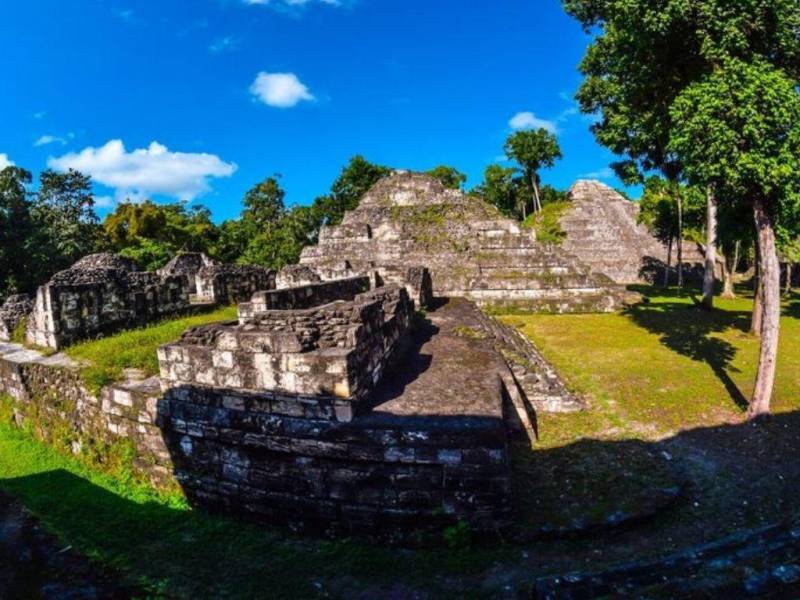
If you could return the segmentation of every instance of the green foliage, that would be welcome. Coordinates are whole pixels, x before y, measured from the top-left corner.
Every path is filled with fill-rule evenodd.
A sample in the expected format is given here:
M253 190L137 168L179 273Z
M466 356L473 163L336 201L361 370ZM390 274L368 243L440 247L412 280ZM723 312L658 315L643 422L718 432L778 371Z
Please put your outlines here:
M651 176L646 181L643 195L640 201L639 221L645 224L654 236L665 245L674 241L682 234L679 230L678 202L681 202L683 225L683 237L700 241L703 237L702 233L705 226L705 194L698 188L679 184L657 176Z
M244 223L251 224L256 231L264 230L275 225L284 214L285 210L284 202L285 192L280 186L278 181L279 175L268 177L245 194L243 203L245 207L241 219Z
M169 320L142 328L125 331L109 336L77 344L64 349L67 355L83 363L82 377L88 388L96 394L101 388L121 379L123 368L140 368L147 376L158 375L157 348L162 345L177 340L187 328L215 322L235 319L237 315L236 307L226 307L205 314Z
M26 344L26 333L27 329L28 321L27 317L20 320L20 321L11 333L10 338L10 342L18 344Z
M509 136L504 147L505 153L509 160L514 160L519 164L524 177L524 180L532 194L530 198L536 207L540 182L539 169L552 167L557 159L562 159L562 154L556 136L545 129L541 128L537 130L528 130L518 131ZM523 216L527 216L527 205L529 197L522 194L517 194L519 209Z
M759 59L749 64L737 59L727 59L707 77L687 87L674 103L671 113L675 122L670 147L684 158L686 172L690 179L699 185L714 187L723 199L755 195L767 201L776 218L783 215L782 206L795 213L800 205L800 95L797 90L797 81L790 78L782 71Z
M361 156L356 154L343 169L339 176L333 183L329 194L316 199L312 206L313 217L319 224L336 225L340 223L346 211L353 210L357 205L363 195L380 179L391 172L389 168L371 163Z
M162 205L147 200L139 203L127 202L119 204L113 213L108 215L102 225L108 246L113 250L135 261L144 269L153 270L161 267L179 252L210 252L220 233L211 220L210 212L202 206L187 207L184 203L177 203Z
M519 203L518 196L520 192L520 178L515 178L515 169L510 167L503 167L499 165L493 164L487 167L484 174L484 181L471 192L481 197L487 202L493 205L506 215L516 217Z
M468 177L453 167L444 165L440 165L426 172L426 174L438 179L446 188L453 189L461 189Z
M542 211L532 214L523 222L523 226L534 229L538 241L545 243L554 244L558 245L562 243L567 234L560 228L560 221L565 212L569 210L571 203L565 200L555 200L544 205Z

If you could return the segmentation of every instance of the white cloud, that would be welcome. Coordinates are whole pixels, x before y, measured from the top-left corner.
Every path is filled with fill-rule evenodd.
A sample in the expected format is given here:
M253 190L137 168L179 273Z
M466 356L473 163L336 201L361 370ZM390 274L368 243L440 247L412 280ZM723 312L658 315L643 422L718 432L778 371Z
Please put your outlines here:
M613 178L615 176L615 172L610 167L606 167L599 170L579 175L579 179L596 179L605 180Z
M75 137L73 133L69 133L65 136L45 135L40 136L34 143L34 146L41 146L53 144L59 144L63 146L67 144L69 140Z
M8 167L13 166L16 164L8 158L7 154L3 153L0 153L0 171Z
M78 153L70 153L58 158L50 158L48 164L51 168L63 171L71 168L90 175L96 182L115 189L117 199L132 198L142 198L150 194L163 194L184 201L189 201L210 190L208 179L215 177L230 177L237 169L237 164L225 162L214 154L172 152L166 147L154 141L148 147L127 152L121 140L111 140L99 148L89 147Z
M555 122L538 118L534 113L527 111L523 112L519 112L510 119L509 124L511 128L516 130L529 129L540 129L542 128L554 134L557 133L558 129Z
M250 93L264 103L270 106L281 108L293 107L302 101L312 101L316 99L294 73L270 73L261 71L250 87Z

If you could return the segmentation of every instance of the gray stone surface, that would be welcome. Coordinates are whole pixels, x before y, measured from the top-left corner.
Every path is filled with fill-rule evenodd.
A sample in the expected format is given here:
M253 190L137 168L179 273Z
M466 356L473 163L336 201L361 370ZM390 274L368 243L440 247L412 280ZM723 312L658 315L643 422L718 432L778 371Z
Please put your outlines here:
M610 187L598 181L580 180L573 185L568 195L571 205L559 222L566 236L562 244L563 249L576 256L594 271L604 274L618 283L628 284L656 280L666 267L668 250L649 231L646 226L638 222L639 204L626 199ZM689 269L701 267L704 261L702 253L694 243L686 241L684 245L684 263ZM672 264L677 263L677 250L673 248Z
M0 341L10 341L17 327L21 325L33 309L33 300L26 294L10 295L0 307Z
M605 276L593 273L583 263L560 248L537 243L533 230L521 229L518 223L504 217L493 207L476 197L445 188L440 182L426 175L398 171L380 181L365 195L356 209L346 214L340 226L322 228L318 246L304 249L300 262L315 269L319 274L345 264L349 269L360 273L387 268L426 266L430 272L435 295L467 297L483 305L497 305L556 312L614 311L626 300L625 292Z

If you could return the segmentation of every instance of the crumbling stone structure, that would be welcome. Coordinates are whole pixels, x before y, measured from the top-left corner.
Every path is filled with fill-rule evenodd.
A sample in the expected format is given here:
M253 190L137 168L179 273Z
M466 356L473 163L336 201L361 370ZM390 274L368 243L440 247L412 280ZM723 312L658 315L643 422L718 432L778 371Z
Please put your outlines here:
M202 267L196 274L197 301L228 305L247 301L257 290L275 289L275 272L259 266L249 265L216 264Z
M645 225L638 222L640 208L638 203L627 200L619 193L601 182L581 180L574 184L567 195L571 205L559 222L565 236L562 247L585 263L595 272L602 273L618 283L627 284L655 280L668 266L668 249L651 234ZM683 260L688 272L699 269L702 273L704 257L696 244L685 240L683 250ZM676 261L676 251L673 247L673 265Z
M24 325L24 322L33 308L33 302L28 294L26 294L10 295L0 307L0 341L10 341L17 328Z
M218 267L220 263L210 258L203 253L187 253L178 254L174 257L163 267L156 272L162 277L181 276L186 276L189 283L189 294L197 294L197 285L196 278L199 271L206 267Z
M74 342L149 323L170 315L183 313L218 304L229 304L249 298L255 291L274 288L274 273L261 267L218 264L202 254L180 254L158 272L141 272L133 261L117 255L104 253L87 256L68 269L55 274L49 282L38 289L35 302L29 316L26 337L28 343L57 350Z
M595 273L583 263L559 247L537 243L534 231L524 229L478 197L447 189L437 180L426 175L397 171L373 185L356 209L346 214L340 226L322 228L317 246L304 249L299 263L311 267L325 279L340 274L343 264L354 273L403 269L424 265L431 272L432 290L437 296L464 296L483 305L497 305L555 312L611 311L618 308L630 298L623 289L604 275Z
M98 254L85 257L70 268L57 274L37 291L34 308L29 318L26 341L35 345L56 349L80 340L151 322L167 315L179 313L190 308L188 279L184 276L160 276L156 273L140 272L132 261L110 254Z
M410 329L415 308L404 287L392 284L362 292L371 283L367 277L257 293L250 303L240 305L240 321L188 330L181 340L158 350L164 396L159 421L174 462L176 476L192 501L249 514L304 530L408 536L425 530L441 533L441 528L462 518L478 531L502 527L510 513L510 486L503 415L505 363L487 340L461 338L454 332L461 321L481 326L478 311L469 303L460 304L423 331ZM425 362L436 355L434 366Z

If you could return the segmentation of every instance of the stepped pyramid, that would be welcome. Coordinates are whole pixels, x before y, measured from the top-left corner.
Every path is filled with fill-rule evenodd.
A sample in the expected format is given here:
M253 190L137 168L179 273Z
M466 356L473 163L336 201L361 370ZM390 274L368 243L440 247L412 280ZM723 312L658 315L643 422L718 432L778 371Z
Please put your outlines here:
M362 199L358 207L345 215L341 225L321 229L318 246L304 249L300 262L331 278L337 268L363 273L383 268L393 269L423 266L430 270L435 295L466 297L482 305L497 305L549 312L586 312L615 310L631 297L623 289L604 275L593 273L586 265L559 247L538 243L532 230L524 229L478 197L447 188L430 176L398 170L375 184Z
M667 248L650 233L646 226L638 222L639 204L626 199L619 193L601 182L581 180L575 183L567 194L572 204L560 221L561 228L566 235L561 247L567 252L577 257L594 271L606 275L619 284L640 282L645 278L643 268L664 268L667 261ZM703 257L696 244L686 241L684 245L684 263L703 263ZM676 260L676 252L673 248L673 264Z

